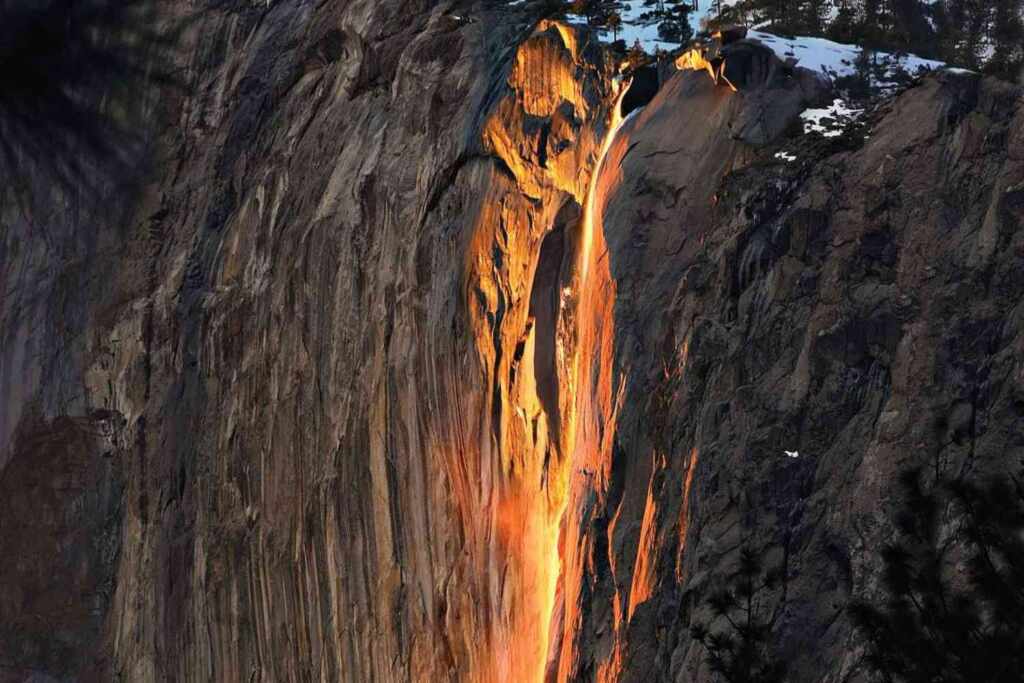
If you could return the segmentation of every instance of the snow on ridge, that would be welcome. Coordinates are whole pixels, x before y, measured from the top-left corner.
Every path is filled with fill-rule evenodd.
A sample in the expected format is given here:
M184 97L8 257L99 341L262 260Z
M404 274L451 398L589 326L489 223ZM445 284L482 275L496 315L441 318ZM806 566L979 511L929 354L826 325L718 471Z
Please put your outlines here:
M748 31L748 37L758 40L770 48L783 60L791 58L800 66L820 74L831 80L856 75L856 63L863 50L860 46L840 43L817 37L784 37L755 28ZM658 22L643 21L640 16L653 9L645 6L643 0L620 0L619 11L622 22L617 38L623 39L628 49L638 41L647 54L654 54L660 50L670 52L681 48L679 44L662 40L658 33ZM871 76L873 86L882 91L895 89L899 84L899 74L904 73L913 76L925 71L946 68L945 62L926 59L910 54L894 54L878 52L873 54L873 61L882 67ZM689 21L695 35L702 30L702 25L714 16L715 0L700 2L701 8L690 13ZM613 37L610 29L598 29L602 39L610 41ZM572 22L585 22L585 17L569 13L565 16ZM722 0L723 5L734 5L737 0Z
M646 53L654 54L659 50L670 52L681 47L679 43L662 40L658 32L658 21L651 22L641 19L642 14L653 11L653 6L645 7L643 0L620 0L618 9L623 24L618 32L618 38L624 40L628 49L638 40ZM690 12L689 23L694 35L702 30L702 23L714 17L715 0L703 0L701 8ZM586 22L585 17L568 12L565 17L574 22ZM612 32L602 27L599 31L603 39L612 40ZM739 0L722 0L723 7L734 5Z
M773 50L780 59L793 58L799 66L821 74L831 80L856 75L856 62L863 50L860 46L839 43L822 38L810 37L799 37L787 38L757 30L750 30L747 37L756 39ZM901 71L913 75L926 71L945 68L946 64L940 61L924 59L911 54L897 55L878 51L874 56L878 63L884 66L884 73L874 84L883 89L894 87L896 74Z
M859 46L806 36L787 38L753 28L747 36L757 39L769 47L782 59L793 56L799 66L822 75L830 80L854 75L857 58L861 51ZM638 40L646 53L653 54L659 50L674 51L681 45L660 39L657 33L657 23L641 19L642 14L652 9L643 5L643 0L622 0L619 11L624 23L617 35L630 47ZM897 55L878 51L875 58L884 65L886 72L875 84L884 89L897 86L894 77L898 71L912 75L946 67L944 62L908 54ZM712 16L715 3L711 0L699 3L701 8L690 12L689 20L694 35L701 30L701 25ZM575 22L585 22L586 17L569 13L567 17ZM611 31L600 29L602 39L611 40ZM726 5L734 4L735 0L723 0Z
M644 7L642 0L625 0L620 3L619 13L623 24L618 32L618 38L624 40L627 48L632 47L637 40L647 54L655 54L658 50L671 51L681 47L678 43L669 42L661 40L658 31L658 22L646 22L640 19L643 13L651 11L651 7ZM574 22L585 22L586 18L578 14L567 13L566 18ZM612 32L605 28L597 29L604 40L612 40Z

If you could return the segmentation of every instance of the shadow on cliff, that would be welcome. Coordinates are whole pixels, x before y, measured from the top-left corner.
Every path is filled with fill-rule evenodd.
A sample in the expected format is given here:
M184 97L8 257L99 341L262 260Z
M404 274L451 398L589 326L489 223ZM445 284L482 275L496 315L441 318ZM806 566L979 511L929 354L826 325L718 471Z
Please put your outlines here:
M131 187L137 187L152 170L152 144L162 100L181 91L185 86L174 70L175 49L191 20L159 8L154 0L48 0L44 2L5 0L0 4L0 148L0 181L26 211L34 205L45 208L57 195L75 199L80 208L131 206Z

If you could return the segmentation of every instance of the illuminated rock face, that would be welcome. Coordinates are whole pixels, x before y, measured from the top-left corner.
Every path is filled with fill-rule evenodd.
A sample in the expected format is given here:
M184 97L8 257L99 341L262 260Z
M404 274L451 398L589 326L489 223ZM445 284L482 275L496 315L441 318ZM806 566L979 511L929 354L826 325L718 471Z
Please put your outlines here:
M786 563L788 582L775 633L799 681L835 680L857 655L838 607L873 586L877 565L866 552L884 539L894 471L915 459L996 470L1022 433L1020 274L1024 131L1016 90L953 75L927 81L891 105L864 146L797 148L804 165L777 164L761 146L777 138L813 94L801 84L782 80L733 92L697 72L678 73L612 137L616 91L599 50L584 36L511 10L359 0L204 9L191 54L192 95L164 103L157 174L125 218L77 219L69 210L28 224L5 215L0 492L0 539L23 561L0 573L0 600L18 600L32 629L0 630L0 680L24 680L28 671L98 680L355 681L708 680L686 632L713 575L745 540ZM88 609L63 611L58 587L88 595ZM45 648L52 631L69 656Z

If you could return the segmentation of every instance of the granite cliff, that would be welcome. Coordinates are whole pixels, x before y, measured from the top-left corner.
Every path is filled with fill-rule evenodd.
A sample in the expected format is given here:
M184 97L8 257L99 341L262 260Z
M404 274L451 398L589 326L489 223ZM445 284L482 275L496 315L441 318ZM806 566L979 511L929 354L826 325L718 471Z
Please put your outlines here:
M827 86L751 40L729 46L725 84L702 70L662 68L661 85L624 119L618 102L630 95L604 50L586 31L539 19L529 4L354 0L347 2L201 2L179 58L189 85L151 107L155 159L142 191L105 197L106 211L85 210L69 197L31 208L4 205L0 260L0 548L0 681L707 681L711 678L687 632L717 574L748 545L783 565L785 580L775 594L773 639L791 661L793 681L859 681L861 647L842 610L848 600L878 588L877 547L890 536L900 468L926 464L935 471L1000 472L1024 450L1024 108L1020 88L972 74L937 72L874 108L859 129L835 138L800 135L799 113L827 96Z

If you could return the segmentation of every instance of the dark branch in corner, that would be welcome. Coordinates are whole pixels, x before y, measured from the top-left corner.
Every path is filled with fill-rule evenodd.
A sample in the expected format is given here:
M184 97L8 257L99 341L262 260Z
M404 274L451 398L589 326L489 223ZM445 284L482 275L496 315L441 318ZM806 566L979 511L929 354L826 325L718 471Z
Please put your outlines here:
M25 208L32 199L42 202L52 199L54 190L94 202L108 184L138 179L147 136L143 125L145 108L161 88L181 86L171 72L172 50L186 22L157 16L156 3L150 0L0 0L0 183L8 197L12 195Z

